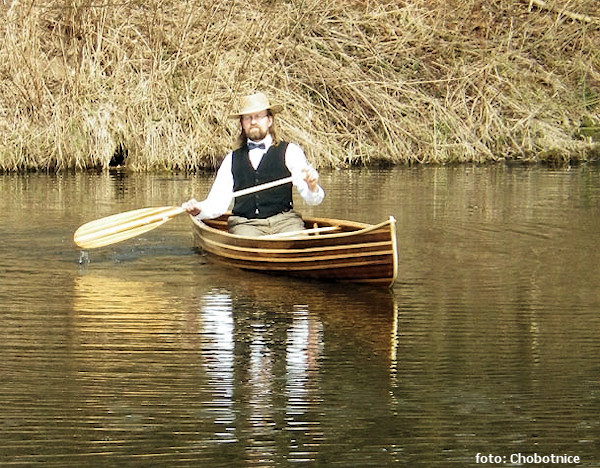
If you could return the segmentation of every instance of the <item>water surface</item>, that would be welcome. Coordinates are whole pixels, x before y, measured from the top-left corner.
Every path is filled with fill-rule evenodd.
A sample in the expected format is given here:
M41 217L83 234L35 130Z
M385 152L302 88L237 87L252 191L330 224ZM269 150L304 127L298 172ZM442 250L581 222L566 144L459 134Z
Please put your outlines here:
M582 467L600 464L600 294L598 236L600 225L600 170L587 167L565 169L486 167L453 167L342 171L321 174L327 200L318 207L296 206L306 214L376 223L393 214L398 220L399 278L393 290L309 282L242 272L216 265L193 249L189 221L183 216L135 239L88 252L89 264L72 243L74 229L92 219L147 206L177 205L192 195L200 198L210 189L211 176L102 175L0 176L0 459L1 466L231 466L477 466L477 453L503 457L505 466L516 466L511 454L580 456Z

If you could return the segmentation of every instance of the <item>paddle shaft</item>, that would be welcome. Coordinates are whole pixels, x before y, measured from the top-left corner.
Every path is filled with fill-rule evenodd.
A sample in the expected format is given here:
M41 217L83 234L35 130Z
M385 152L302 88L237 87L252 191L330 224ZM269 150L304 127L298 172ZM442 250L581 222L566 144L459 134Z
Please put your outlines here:
M286 178L280 179L259 185L236 191L232 193L232 198L235 198L258 192L264 190L271 188L288 183L293 181L293 177L291 176ZM180 214L179 212L175 214Z
M233 198L242 196L260 191L288 183L293 181L293 177L289 177L285 178L266 183L257 186L251 187L233 192Z

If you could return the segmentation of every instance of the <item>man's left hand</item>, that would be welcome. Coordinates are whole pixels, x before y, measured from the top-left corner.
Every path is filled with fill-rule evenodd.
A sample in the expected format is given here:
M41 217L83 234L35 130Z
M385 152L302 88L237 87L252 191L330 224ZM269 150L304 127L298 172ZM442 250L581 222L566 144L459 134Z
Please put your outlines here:
M318 178L319 180L318 172L314 168L310 167L308 168L302 169L304 179L308 186L311 192L314 192L318 190Z

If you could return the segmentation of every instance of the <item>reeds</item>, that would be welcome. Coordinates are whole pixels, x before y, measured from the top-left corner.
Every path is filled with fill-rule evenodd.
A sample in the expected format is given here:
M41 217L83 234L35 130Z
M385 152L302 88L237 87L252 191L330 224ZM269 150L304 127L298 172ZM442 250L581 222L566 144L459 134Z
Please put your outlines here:
M155 0L112 2L82 0L8 1L2 5L0 64L0 171L102 169L121 163L133 170L195 170L215 167L237 137L237 123L227 118L236 95L262 89L287 107L278 122L283 137L301 143L314 165L336 167L371 164L481 162L507 159L560 162L593 159L597 148L588 130L598 125L600 20L600 7L595 0L574 0L566 4L552 0L533 2L522 0L416 0L412 1L276 0Z

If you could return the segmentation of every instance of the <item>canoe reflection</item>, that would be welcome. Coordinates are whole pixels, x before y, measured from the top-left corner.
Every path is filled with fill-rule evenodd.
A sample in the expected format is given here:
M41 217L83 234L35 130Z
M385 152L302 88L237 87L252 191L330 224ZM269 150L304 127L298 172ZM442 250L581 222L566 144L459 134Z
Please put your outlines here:
M73 346L81 350L75 356L76 379L85 395L87 419L96 431L105 431L108 437L121 437L125 443L133 437L149 437L149 431L170 432L180 446L190 443L210 452L213 460L230 457L239 462L271 466L286 461L314 460L324 439L337 422L339 385L352 386L361 397L344 403L340 411L363 413L362 397L379 406L388 407L396 367L397 325L395 299L390 291L377 288L311 283L243 273L220 278L218 289L199 282L193 303L178 300L175 290L159 281L123 281L91 274L80 277L75 281ZM218 448L223 443L234 448L222 453ZM355 368L364 366L364 373L357 379ZM388 384L373 386L371 377Z

